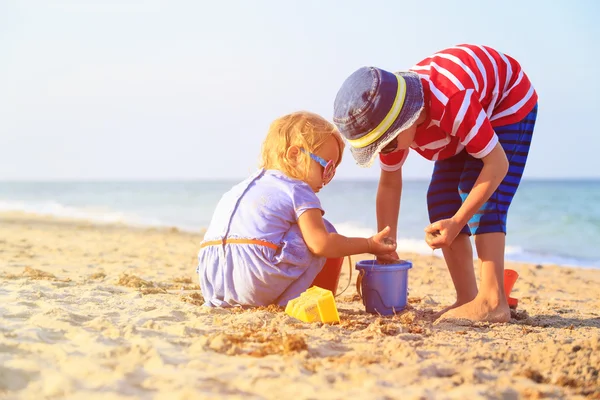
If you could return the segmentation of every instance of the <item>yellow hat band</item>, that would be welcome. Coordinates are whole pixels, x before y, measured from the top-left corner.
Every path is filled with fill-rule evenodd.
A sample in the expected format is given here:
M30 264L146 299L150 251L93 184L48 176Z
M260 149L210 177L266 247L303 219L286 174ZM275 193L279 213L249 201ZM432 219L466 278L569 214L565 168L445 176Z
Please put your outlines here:
M361 138L350 140L347 141L353 148L363 148L371 144L380 138L390 127L397 118L403 106L406 93L406 83L403 77L395 74L398 81L397 93L391 108L386 116L379 125Z

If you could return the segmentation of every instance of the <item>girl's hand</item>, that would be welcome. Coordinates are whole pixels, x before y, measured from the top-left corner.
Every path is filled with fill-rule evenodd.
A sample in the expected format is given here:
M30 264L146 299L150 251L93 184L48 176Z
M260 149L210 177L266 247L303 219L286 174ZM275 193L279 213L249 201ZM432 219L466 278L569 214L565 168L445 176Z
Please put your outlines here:
M371 237L367 239L368 244L369 248L369 253L379 256L387 256L391 253L395 253L397 245L395 240L387 236L390 231L390 227L388 226L383 229L383 230Z
M436 249L450 246L462 228L453 218L441 220L431 224L425 228L426 235L425 239L427 243L432 249Z

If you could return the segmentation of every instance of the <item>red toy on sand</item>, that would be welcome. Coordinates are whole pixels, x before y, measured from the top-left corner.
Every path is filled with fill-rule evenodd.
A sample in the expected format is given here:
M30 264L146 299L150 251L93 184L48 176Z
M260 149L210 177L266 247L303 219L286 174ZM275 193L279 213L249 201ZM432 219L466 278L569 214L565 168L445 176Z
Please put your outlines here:
M504 286L505 294L507 298L509 307L512 309L516 309L518 305L518 299L509 297L515 283L519 276L519 275L516 271L509 269L504 269Z

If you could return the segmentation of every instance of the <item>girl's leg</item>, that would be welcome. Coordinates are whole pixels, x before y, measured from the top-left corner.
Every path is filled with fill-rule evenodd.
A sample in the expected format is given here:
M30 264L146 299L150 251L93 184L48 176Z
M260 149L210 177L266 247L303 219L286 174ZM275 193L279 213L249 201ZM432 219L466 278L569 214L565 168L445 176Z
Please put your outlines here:
M316 286L332 291L333 295L336 295L343 263L344 257L339 258L328 258L325 263L322 269L312 282L311 286Z
M460 154L449 159L436 162L427 195L429 217L431 223L444 219L452 217L460 207L462 203L458 188L465 161L465 154ZM466 225L450 247L442 249L457 295L457 299L455 303L439 312L436 317L449 310L471 301L477 295L477 288L473 265L473 253L470 238L470 230Z
M537 105L532 112L521 121L515 124L495 128L496 133L506 153L509 163L509 171L499 187L469 222L469 226L474 235L479 261L481 265L481 274L480 291L474 300L445 314L444 318L464 318L481 321L500 322L507 322L510 318L510 311L504 291L504 266L507 212L521 180L530 146L537 110ZM480 172L482 165L482 161L471 158L466 162L460 185L461 195L464 199L471 189Z
M311 285L312 286L317 286L332 291L333 294L336 295L338 285L344 257L339 258L331 258L327 259L321 271L317 275ZM338 232L335 228L327 219L323 218L325 226L328 232Z

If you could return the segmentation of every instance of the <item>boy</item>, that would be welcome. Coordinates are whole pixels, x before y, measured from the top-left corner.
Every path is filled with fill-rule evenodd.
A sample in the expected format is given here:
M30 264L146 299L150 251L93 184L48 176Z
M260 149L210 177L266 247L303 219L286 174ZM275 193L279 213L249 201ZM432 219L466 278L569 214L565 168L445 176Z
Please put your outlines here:
M470 45L460 45L439 52L418 63L407 72L392 73L373 67L361 68L348 77L338 92L334 105L334 122L349 144L352 154L359 165L369 167L379 154L381 169L376 205L378 227L391 226L390 236L396 236L402 186L402 167L410 148L435 163L427 197L430 225L425 228L427 244L432 248L441 248L457 293L457 302L438 314L448 318L464 318L476 321L507 322L511 316L503 288L504 259L507 211L523 174L537 113L537 93L516 60L489 47ZM481 265L481 287L477 290L470 237L472 233ZM392 261L384 257L379 257L383 261Z

